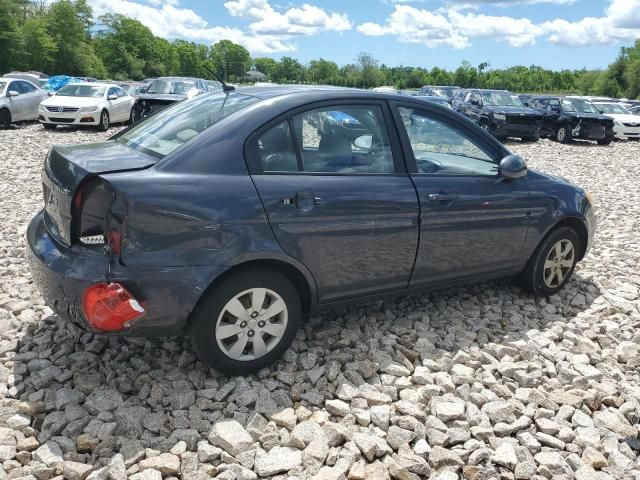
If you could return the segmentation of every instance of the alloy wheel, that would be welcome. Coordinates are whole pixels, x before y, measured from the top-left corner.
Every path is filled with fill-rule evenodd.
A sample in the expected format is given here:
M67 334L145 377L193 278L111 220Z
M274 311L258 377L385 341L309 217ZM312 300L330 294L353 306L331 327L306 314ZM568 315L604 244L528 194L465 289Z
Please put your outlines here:
M572 242L567 239L561 239L556 242L550 250L544 264L544 283L549 288L557 288L562 284L573 267L575 260L575 249Z
M559 142L563 142L565 140L566 134L566 128L564 127L562 127L558 130L557 135L557 139Z
M272 290L264 288L252 288L239 293L225 304L216 322L215 333L216 342L224 354L233 360L244 361L255 360L264 356L276 347L284 335L287 327L288 315L288 309L282 297Z

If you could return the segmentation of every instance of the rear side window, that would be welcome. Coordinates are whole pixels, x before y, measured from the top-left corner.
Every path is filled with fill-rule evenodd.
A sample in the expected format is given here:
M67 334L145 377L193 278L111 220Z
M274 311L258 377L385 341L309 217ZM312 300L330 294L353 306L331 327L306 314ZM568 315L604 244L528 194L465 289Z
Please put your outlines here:
M293 116L289 121L278 124L258 137L258 149L264 172L285 172L343 174L389 174L394 172L394 161L382 111L379 105L331 106L312 110Z

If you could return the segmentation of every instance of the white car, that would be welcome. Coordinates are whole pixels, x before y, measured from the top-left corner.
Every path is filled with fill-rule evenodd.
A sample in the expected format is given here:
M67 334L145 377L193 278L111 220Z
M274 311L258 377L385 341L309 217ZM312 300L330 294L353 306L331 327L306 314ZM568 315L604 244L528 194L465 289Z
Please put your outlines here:
M115 123L132 122L132 112L135 99L119 87L109 83L87 82L80 82L67 85L61 89L54 95L42 102L38 110L38 119L46 129L53 129L60 125L77 125L96 126L101 131L106 131L110 125Z
M599 111L603 114L610 117L614 120L614 127L613 127L615 138L622 139L640 139L640 117L630 112L620 104L611 102L594 102Z
M20 121L35 120L38 116L38 106L42 100L48 97L48 93L26 80L1 77L0 80L0 125L8 126L13 122Z

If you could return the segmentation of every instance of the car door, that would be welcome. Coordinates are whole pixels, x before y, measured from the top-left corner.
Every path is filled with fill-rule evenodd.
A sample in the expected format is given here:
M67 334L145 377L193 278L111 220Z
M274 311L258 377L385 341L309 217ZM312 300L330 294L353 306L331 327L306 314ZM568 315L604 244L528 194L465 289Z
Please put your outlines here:
M467 94L464 105L464 114L472 120L478 124L482 115L482 110L481 106L482 102L480 94L476 91L472 91Z
M116 89L118 97L119 117L119 122L124 122L128 120L130 116L131 104L132 106L131 97L121 88L117 87Z
M549 135L555 135L556 130L560 122L562 113L560 101L561 100L553 98L551 99L546 99L540 102L540 107L542 110L544 116L543 121L545 133Z
M121 109L118 101L117 94L117 87L110 87L107 91L107 98L106 96L110 120L111 123L116 123L120 121L121 115ZM117 97L114 100L109 98L113 96Z
M26 120L32 120L37 119L38 115L38 108L42 97L40 91L36 86L29 82L24 81L22 87L25 92L25 96L27 99L27 103Z
M415 259L418 242L418 222L419 206L415 189L403 166L401 149L393 130L388 130L390 115L386 102L373 102L366 103L333 103L293 113L290 117L276 120L254 135L248 143L248 153L252 177L267 213L273 231L282 249L305 265L314 276L320 303L387 290L393 290L407 287ZM336 120L321 131L318 126L319 118L332 118Z
M396 118L402 132L401 137L408 161L409 169L420 199L420 242L411 284L417 285L461 279L497 273L513 273L524 264L521 256L529 222L530 199L527 178L509 179L498 176L498 165L503 153L502 149L474 129L469 128L456 119L436 111L420 108L407 104L397 103Z
M13 80L7 89L7 93L10 91L14 91L18 93L18 95L9 97L9 103L13 122L14 121L22 121L27 119L29 110L29 99L26 93L28 93L27 89L22 85L27 83L20 80Z

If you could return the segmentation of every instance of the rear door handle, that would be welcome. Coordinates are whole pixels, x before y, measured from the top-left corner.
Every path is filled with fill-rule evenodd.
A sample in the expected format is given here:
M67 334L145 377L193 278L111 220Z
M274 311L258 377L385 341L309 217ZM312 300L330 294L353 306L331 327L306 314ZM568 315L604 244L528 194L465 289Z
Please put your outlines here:
M448 202L455 201L458 197L457 195L451 194L444 194L438 193L436 194L429 194L427 197L429 201L435 201Z

